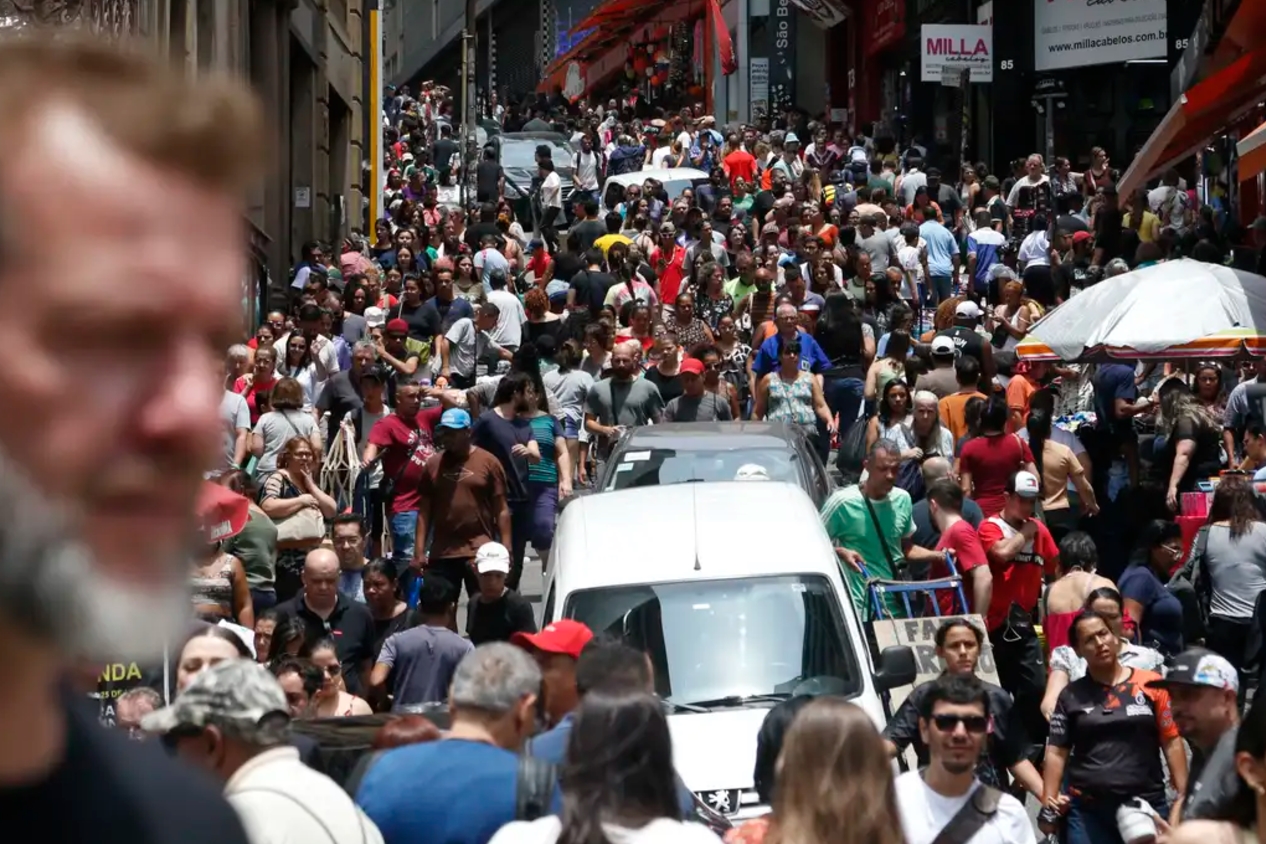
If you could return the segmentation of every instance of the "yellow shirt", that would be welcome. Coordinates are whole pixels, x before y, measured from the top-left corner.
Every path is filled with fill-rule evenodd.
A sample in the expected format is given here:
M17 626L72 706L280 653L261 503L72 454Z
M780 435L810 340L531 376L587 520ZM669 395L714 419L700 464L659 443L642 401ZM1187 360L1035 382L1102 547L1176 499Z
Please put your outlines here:
M1138 232L1141 243L1149 243L1153 242L1160 225L1159 218L1155 214L1150 211L1145 211ZM1128 230L1131 226L1131 216L1128 212L1123 219L1123 228Z
M604 257L606 256L612 245L619 243L629 246L633 246L633 241L624 235L616 234L607 234L595 240L594 245L602 250Z

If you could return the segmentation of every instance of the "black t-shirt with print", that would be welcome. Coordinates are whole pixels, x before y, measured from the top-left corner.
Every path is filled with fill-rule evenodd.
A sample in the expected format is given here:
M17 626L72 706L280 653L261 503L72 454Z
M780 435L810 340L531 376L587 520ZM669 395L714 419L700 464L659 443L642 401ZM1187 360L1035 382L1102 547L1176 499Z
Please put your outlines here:
M1049 745L1071 751L1064 775L1072 788L1101 799L1129 799L1140 795L1150 802L1164 799L1164 784L1160 753L1161 743L1179 736L1171 715L1168 692L1147 687L1146 683L1159 679L1158 673L1132 668L1125 682L1109 687L1101 684L1088 675L1071 682L1060 695L1050 722Z
M63 698L68 708L66 742L62 761L39 782L0 789L0 817L5 818L6 842L89 842L105 844L248 844L238 817L221 795L222 787L167 756L156 741L132 742L121 732L99 727L90 704L68 693Z
M981 756L976 769L976 776L983 783L996 787L1005 787L1007 770L1025 758L1028 750L1028 741L1022 724L1016 714L1010 694L998 686L981 681L988 697L991 723L986 750ZM935 681L929 681L914 688L883 730L883 736L903 751L913 744L920 767L926 766L930 760L928 750L919 733L919 713L927 696L935 689Z

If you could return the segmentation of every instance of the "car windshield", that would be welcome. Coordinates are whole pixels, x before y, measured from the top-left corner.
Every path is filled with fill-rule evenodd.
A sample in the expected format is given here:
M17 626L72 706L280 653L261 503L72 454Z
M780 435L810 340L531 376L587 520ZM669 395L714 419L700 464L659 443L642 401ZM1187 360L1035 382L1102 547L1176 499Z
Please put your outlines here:
M570 148L563 144L548 141L526 140L521 139L508 141L502 136L500 165L507 168L536 169L535 151L538 145L545 144L551 148L553 161L557 164L572 162L573 154Z
M741 468L743 478L760 477L759 466L769 480L788 482L799 486L803 485L794 451L789 448L694 449L638 449L632 446L618 456L604 489L608 491L647 486L658 486L691 482L719 482L739 479Z
M596 633L606 632L649 654L653 664L657 694L679 706L729 706L803 694L853 695L861 691L860 676L838 601L827 577L820 575L787 575L614 587L579 591L568 597L563 615L585 623Z

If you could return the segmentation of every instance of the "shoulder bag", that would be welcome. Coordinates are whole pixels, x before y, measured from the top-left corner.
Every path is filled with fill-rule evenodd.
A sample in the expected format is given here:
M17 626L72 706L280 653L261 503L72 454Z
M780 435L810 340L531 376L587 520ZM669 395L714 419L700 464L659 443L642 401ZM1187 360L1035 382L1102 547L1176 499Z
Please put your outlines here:
M382 500L389 501L394 500L397 485L407 470L421 443L421 438L416 430L410 434L407 445L408 451L404 462L399 470L389 479L385 478L380 485Z
M533 756L527 747L519 756L516 777L515 810L515 821L533 821L550 814L553 794L558 778L557 766L539 757Z
M873 526L876 531L887 562L895 579L905 579L906 563L904 556L899 560L894 556L886 538L876 512L871 501L863 491L862 496Z
M933 840L932 844L966 844L988 823L996 816L1000 803L1002 792L995 788L987 785L981 785Z

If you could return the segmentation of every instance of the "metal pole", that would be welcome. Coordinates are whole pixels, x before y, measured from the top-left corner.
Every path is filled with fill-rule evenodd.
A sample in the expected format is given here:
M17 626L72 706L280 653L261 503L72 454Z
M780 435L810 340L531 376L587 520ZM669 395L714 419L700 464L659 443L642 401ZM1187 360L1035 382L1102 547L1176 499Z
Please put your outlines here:
M738 0L737 15L737 56L739 64L738 73L738 93L737 114L739 122L747 122L751 121L750 95L750 0Z
M462 169L460 193L463 207L467 207L469 202L468 175L473 172L472 151L475 141L475 127L477 118L475 53L477 36L477 0L466 0L465 7L464 27L462 37L462 80L463 112L462 135Z
M370 204L370 217L366 231L371 235L376 221L385 216L385 205L383 169L383 135L382 116L384 107L383 98L383 34L381 0L369 0L369 75L370 79L368 129L369 140Z

